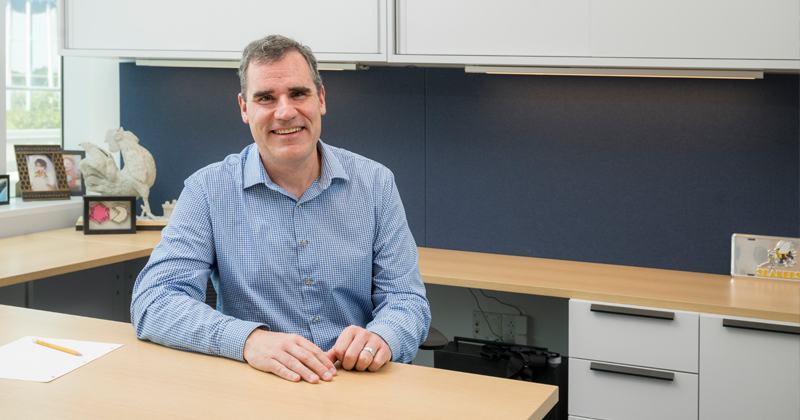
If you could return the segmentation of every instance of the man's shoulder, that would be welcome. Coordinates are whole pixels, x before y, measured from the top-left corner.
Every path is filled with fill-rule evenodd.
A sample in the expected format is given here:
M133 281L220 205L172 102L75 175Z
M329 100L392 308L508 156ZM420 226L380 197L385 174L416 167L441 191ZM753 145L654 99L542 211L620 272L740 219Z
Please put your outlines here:
M239 181L236 183L241 183L243 169L244 163L251 154L251 150L254 144L246 146L240 153L227 155L223 160L212 163L198 170L188 177L186 182L197 182L201 184L216 183L223 181Z
M384 165L376 161L351 151L342 148L336 147L326 143L325 145L328 149L338 160L341 165L343 170L347 173L349 177L377 176L386 176L393 177L392 171Z

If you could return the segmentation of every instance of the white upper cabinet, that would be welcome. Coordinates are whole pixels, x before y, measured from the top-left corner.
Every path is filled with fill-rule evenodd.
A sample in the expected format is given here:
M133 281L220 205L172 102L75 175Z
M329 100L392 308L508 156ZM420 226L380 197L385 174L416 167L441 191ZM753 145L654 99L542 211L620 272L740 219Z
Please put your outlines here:
M461 0L397 0L396 14L397 54L424 55L507 56L590 56L590 0L564 0L558 1L540 0L467 1Z
M784 70L800 70L800 0L679 0L658 2L637 0L325 0L224 0L60 0L61 26L61 54L72 55L154 58L237 60L246 43L272 33L288 35L310 46L320 61L427 64L574 67L708 68Z
M800 69L800 3L796 0L692 0L657 1L629 0L496 0L492 1L462 0L396 0L389 14L394 13L394 50L389 53L389 62L407 63L550 66L555 67L616 67Z
M685 0L657 1L625 0L593 0L591 18L592 56L601 57L681 58L724 59L800 60L800 3L796 0Z
M337 61L386 61L386 0L304 0L300 1L256 0L197 1L177 0L62 0L59 8L62 12L62 54L77 55L201 59L239 59L242 50L249 42L269 34L280 34L292 37L311 47L320 60Z

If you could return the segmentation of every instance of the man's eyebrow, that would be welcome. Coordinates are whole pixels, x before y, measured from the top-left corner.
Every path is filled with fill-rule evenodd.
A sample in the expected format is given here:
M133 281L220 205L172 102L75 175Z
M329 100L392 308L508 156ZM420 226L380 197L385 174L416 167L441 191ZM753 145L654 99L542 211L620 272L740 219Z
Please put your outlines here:
M251 97L255 98L273 94L274 92L274 90L267 90L263 91L254 92Z
M287 89L291 92L295 92L309 95L313 92L310 88L303 86L298 86L296 87L291 87ZM275 90L269 89L271 90L266 90L254 92L252 95L253 98L257 98L265 96L274 94Z
M300 86L298 87L290 87L288 91L295 92L306 94L311 94L312 92L310 88L304 86Z

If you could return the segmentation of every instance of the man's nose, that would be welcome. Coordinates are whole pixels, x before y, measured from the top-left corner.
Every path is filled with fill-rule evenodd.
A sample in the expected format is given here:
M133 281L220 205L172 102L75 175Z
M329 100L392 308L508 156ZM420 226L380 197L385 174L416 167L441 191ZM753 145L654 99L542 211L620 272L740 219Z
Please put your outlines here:
M279 120L291 120L298 114L292 102L288 97L289 96L284 95L284 96L279 97L275 111L275 118Z

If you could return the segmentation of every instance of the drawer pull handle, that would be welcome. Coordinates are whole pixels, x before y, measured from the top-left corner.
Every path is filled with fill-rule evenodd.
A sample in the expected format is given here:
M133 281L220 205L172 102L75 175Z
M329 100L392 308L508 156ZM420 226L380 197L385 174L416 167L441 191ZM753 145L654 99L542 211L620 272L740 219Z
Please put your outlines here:
M674 312L669 312L632 308L595 304L591 304L590 311L616 314L634 316L670 320L674 320L675 314Z
M730 319L723 319L722 326L727 327L747 329L772 332L789 334L800 335L800 327L796 326L780 325L767 323L763 323Z
M674 373L670 372L657 371L653 370L623 366L613 365L595 362L591 362L590 366L590 370L614 373L648 378L671 381L674 381Z

